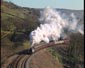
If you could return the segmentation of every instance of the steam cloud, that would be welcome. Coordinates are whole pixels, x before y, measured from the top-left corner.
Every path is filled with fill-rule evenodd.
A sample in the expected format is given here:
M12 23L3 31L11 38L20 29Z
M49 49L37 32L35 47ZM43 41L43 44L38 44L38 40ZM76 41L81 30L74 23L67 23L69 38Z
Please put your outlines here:
M79 33L84 34L83 29L82 31L83 27L82 29L83 26L79 25L81 26L78 26L78 21L73 13L72 12L69 18L66 18L65 14L61 15L58 11L55 10L50 8L51 7L47 7L42 11L40 11L40 16L39 20L40 22L40 26L36 27L38 28L36 29L30 33L30 38L31 46L34 46L34 44L38 44L42 41L47 42L45 43L49 43L52 39L55 43L55 41L59 41L58 40L61 36L64 37L65 36L64 33L65 35L64 30L66 29L71 32L71 31L76 32L81 32Z

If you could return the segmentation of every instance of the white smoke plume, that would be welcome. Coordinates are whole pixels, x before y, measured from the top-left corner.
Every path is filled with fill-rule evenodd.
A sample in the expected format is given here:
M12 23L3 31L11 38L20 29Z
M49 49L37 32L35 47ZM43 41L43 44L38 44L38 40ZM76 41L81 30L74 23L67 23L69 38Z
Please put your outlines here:
M83 35L84 35L84 25L82 24L80 25L78 25L77 30L79 32Z
M66 17L68 18L64 18L65 16L64 14L62 17L60 13L59 15L59 12L55 10L50 8L51 7L48 7L46 8L42 11L40 12L40 16L39 20L40 22L40 26L36 27L38 28L36 29L30 33L30 36L31 46L34 46L34 44L38 44L42 41L47 42L45 43L49 43L52 39L55 43L56 40L57 42L59 38L65 34L63 34L64 32L65 27L68 31L75 31L77 28L78 30L76 31L78 31L83 34L83 32L80 26L79 28L79 30L77 26L78 22L74 14L73 13L70 15L71 19L70 21L70 18Z

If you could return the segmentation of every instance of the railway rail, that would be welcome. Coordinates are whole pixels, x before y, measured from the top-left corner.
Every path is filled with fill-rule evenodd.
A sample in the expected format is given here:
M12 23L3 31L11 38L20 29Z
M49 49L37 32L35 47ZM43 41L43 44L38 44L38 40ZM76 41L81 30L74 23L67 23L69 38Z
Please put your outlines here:
M5 62L1 67L2 68L30 68L29 64L34 55L36 55L36 53L37 53L41 50L45 49L45 48L54 46L61 47L65 47L69 45L67 45L66 44L68 44L69 40L62 40L55 42L56 43L52 42L51 42L47 44L37 47L31 47L35 49L35 52L33 53L29 50L31 49L23 51L16 54L8 58ZM65 46L63 45L65 44Z

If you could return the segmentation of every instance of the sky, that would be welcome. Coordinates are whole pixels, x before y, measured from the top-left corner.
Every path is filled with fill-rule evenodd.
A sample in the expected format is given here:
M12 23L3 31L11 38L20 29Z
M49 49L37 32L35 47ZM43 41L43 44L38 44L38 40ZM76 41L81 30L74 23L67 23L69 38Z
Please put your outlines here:
M7 0L10 1L19 6L25 7L36 8L46 8L44 7L49 6L53 8L59 8L70 9L79 10L83 10L84 8L84 0Z

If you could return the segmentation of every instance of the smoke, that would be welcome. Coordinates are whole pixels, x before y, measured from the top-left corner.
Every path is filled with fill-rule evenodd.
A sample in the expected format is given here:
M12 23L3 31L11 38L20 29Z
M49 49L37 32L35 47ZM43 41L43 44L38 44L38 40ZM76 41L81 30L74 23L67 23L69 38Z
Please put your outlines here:
M83 35L84 35L84 26L85 25L82 24L78 25L77 30L79 32Z
M66 28L69 33L69 31L72 32L81 32L79 33L83 34L82 26L80 26L82 27L78 26L78 21L73 13L70 14L70 17L66 17L66 15L64 14L62 15L59 13L60 12L53 9L49 8L51 7L47 7L42 11L40 11L40 16L39 20L40 22L40 26L36 27L38 28L36 29L30 33L30 40L33 47L34 44L38 44L42 41L47 42L45 43L49 43L52 39L54 41L58 41L58 40L62 35L63 37L67 34L65 34L65 30Z
M75 13L71 13L70 15L71 16L66 19L66 20L68 24L66 27L68 30L68 32L72 32L75 33L79 32L80 34L84 35L84 24L79 24L80 22L79 21L74 14Z

